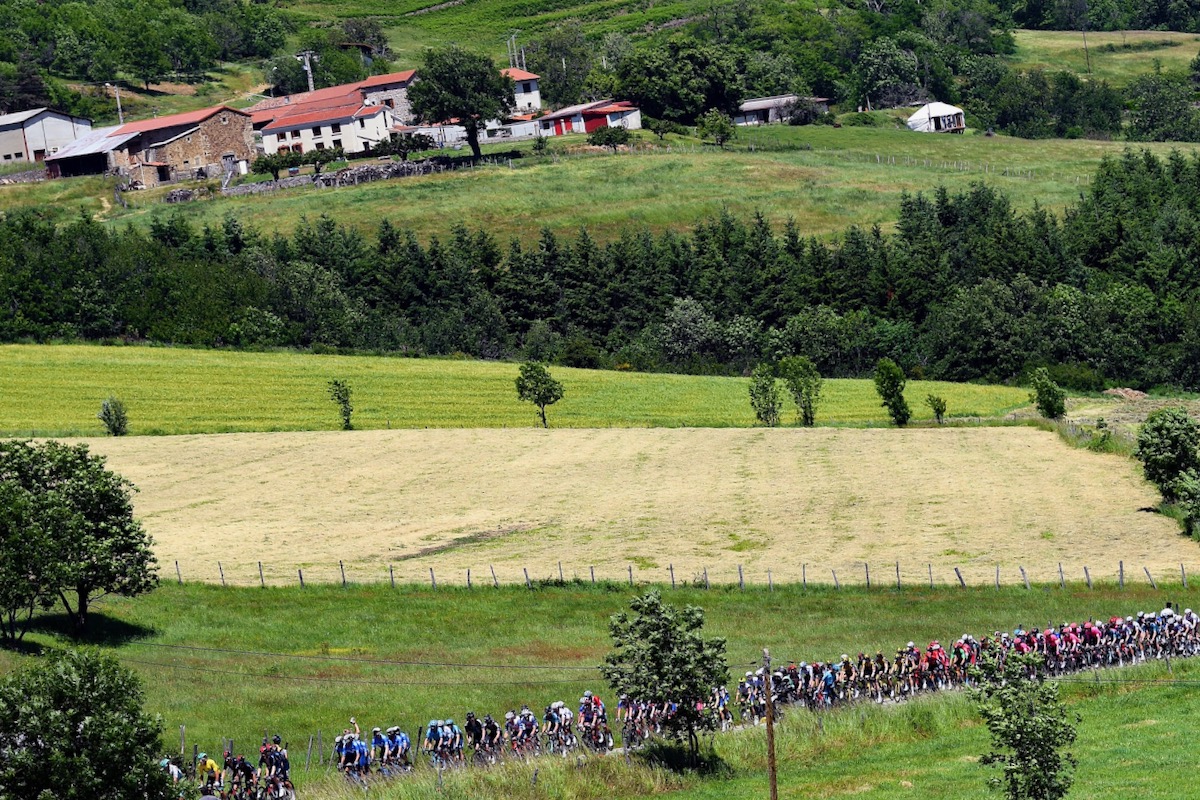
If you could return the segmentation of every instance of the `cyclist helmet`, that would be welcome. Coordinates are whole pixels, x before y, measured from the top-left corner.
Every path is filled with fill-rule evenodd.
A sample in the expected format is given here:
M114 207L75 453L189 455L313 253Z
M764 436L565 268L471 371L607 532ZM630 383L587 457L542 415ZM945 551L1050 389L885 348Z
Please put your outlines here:
M334 741L335 745L338 744L342 743L344 739L344 736L340 735L336 737Z
M428 727L432 728L437 726L438 724L436 720L430 720L428 724Z
M468 711L466 715L467 720L471 720L475 718L475 713L472 711Z
M444 725L450 727L454 726L455 724L454 720L451 718L449 718L444 721Z
M586 690L584 693L584 697L586 698L590 698L594 695L593 694L590 690Z
M281 735L277 734L273 737L273 739L272 740L274 744L278 745L282 743Z
M228 759L232 754L230 750L225 750L223 753L224 758Z
M381 732L381 728L379 727L375 727L372 732L375 733L379 733Z
M494 722L492 715L488 714L486 714L484 720L485 723L490 723Z
M198 755L198 760L202 762L202 761L206 760L208 756L206 752L200 752Z
M509 721L513 720L516 716L514 712L510 710L505 715L505 719Z
M915 643L913 641L909 641L906 646L908 648L913 648L915 647Z
M169 759L165 758L159 762L160 768L166 769L169 764Z

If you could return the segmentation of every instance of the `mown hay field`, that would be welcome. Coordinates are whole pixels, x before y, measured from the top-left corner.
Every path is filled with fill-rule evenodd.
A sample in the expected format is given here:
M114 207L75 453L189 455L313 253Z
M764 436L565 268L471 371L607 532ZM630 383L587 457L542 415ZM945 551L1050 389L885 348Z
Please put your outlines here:
M1129 580L1144 581L1143 566L1159 576L1178 575L1180 563L1200 565L1196 543L1181 536L1175 523L1152 511L1158 500L1132 460L1071 448L1053 433L1023 427L916 429L443 430L329 432L92 439L91 446L140 488L134 508L157 541L156 551L172 579L176 559L186 580L219 581L218 562L228 582L257 583L259 560L269 583L296 583L301 568L309 582L340 581L339 561L352 581L384 581L391 566L397 581L428 582L431 567L442 583L463 584L470 568L475 583L490 583L492 567L504 584L550 578L584 578L633 579L690 582L707 572L711 582L736 583L740 564L749 582L815 581L865 582L867 563L877 583L894 583L897 560L906 583L928 583L930 565L937 583L955 582L955 566L971 584L991 584L1000 565L1004 583L1018 582L1021 565L1033 580L1057 580L1058 562L1077 580L1088 565L1094 578L1115 578L1119 560L1124 560Z
M104 429L95 417L104 398L114 394L128 406L131 434L164 434L335 429L341 425L338 409L328 398L327 381L340 378L351 384L355 426L361 429L447 427L531 427L538 424L535 407L517 400L514 382L519 370L516 363L386 357L316 355L293 352L258 353L143 347L0 345L0 435L101 435ZM564 384L566 397L548 412L553 427L713 427L754 425L746 379L552 368L552 374ZM905 392L917 420L931 418L923 399L931 392L946 398L951 417L996 417L1029 404L1027 392L1020 388L913 381ZM886 422L886 415L869 380L830 380L817 418L820 423L869 424ZM795 418L793 405L785 410L789 422Z

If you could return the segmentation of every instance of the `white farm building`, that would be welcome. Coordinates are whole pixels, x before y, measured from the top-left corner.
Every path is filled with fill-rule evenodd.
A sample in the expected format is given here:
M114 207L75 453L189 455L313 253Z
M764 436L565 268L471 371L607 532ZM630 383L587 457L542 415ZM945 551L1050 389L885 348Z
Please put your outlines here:
M940 102L931 102L918 109L907 121L907 125L911 130L922 132L961 133L966 129L964 112L961 108Z

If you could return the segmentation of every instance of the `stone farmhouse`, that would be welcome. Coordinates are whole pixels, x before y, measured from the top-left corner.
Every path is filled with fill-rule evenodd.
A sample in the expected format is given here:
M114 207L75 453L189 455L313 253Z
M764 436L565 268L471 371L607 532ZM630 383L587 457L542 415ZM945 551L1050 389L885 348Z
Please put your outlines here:
M224 106L216 106L201 110L144 120L93 131L45 159L51 178L113 172L144 188L181 180L220 176L232 172L245 173L255 153L250 116L245 112Z
M91 120L42 107L0 116L0 163L26 162L35 164L41 162L92 129Z

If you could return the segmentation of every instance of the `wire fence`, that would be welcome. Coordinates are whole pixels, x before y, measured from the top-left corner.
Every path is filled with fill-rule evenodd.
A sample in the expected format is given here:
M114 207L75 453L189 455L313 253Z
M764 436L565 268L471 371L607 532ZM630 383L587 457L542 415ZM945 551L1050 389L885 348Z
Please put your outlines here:
M163 575L163 579L235 586L297 586L383 584L398 587L424 586L434 590L454 588L479 589L521 586L528 588L558 585L655 586L673 589L750 589L774 591L776 586L839 590L843 588L890 589L954 587L1017 587L1085 585L1090 589L1101 583L1124 588L1129 584L1147 585L1157 591L1160 582L1188 589L1189 569L1183 562L1174 567L1139 565L1121 560L1114 565L1063 564L1027 569L1026 565L952 566L931 563L881 563L859 562L838 566L802 563L798 569L748 568L741 564L719 564L715 568L663 566L628 563L622 570L610 564L601 566L558 563L548 568L490 564L479 568L449 568L357 562L317 563L282 565L259 561L252 564L228 565L222 561L184 563L173 561L174 575Z

